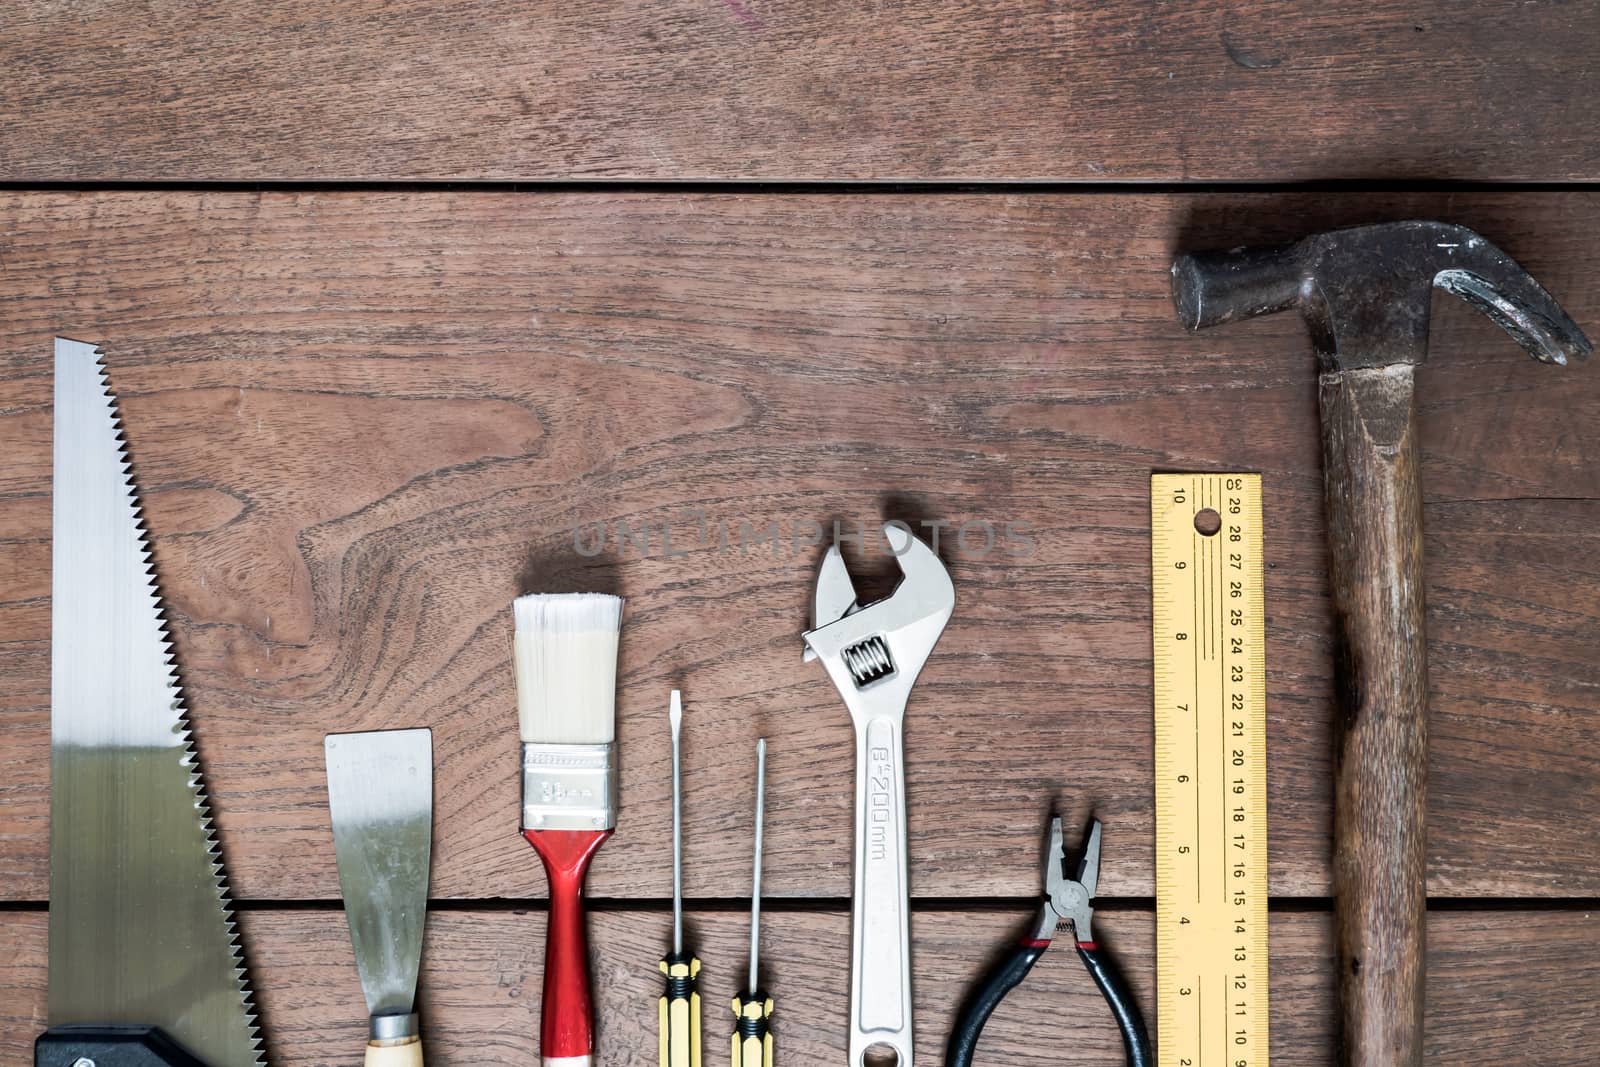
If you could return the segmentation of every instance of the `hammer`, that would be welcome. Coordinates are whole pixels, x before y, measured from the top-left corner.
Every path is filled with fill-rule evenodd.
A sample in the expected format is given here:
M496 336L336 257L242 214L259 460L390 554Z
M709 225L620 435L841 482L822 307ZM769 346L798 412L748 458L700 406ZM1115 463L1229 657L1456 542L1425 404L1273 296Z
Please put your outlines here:
M1426 647L1421 514L1413 389L1414 369L1426 356L1432 287L1457 295L1503 328L1536 360L1558 364L1590 355L1593 346L1547 291L1510 257L1470 229L1431 221L1408 221L1321 233L1285 247L1178 256L1172 268L1174 298L1183 326L1193 330L1295 307L1305 318L1318 359L1325 498L1336 643L1335 791L1333 876L1341 1000L1341 1064L1351 1067L1416 1067L1422 1060L1425 930Z

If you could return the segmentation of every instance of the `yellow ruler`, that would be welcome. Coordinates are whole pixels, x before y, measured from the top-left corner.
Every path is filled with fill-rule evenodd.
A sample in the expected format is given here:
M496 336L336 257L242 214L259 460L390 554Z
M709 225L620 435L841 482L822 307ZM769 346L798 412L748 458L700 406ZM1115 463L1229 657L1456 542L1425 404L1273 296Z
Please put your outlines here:
M1257 474L1158 474L1152 476L1153 638L1155 720L1158 1067L1268 1067L1268 975L1265 687L1261 481Z

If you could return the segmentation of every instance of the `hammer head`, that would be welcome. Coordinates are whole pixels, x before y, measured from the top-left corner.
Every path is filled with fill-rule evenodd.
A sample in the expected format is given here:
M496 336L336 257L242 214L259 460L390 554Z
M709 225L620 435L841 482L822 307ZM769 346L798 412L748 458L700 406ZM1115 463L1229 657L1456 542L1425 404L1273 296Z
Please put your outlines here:
M1550 294L1511 257L1468 228L1431 221L1408 221L1341 230L1309 237L1287 247L1182 255L1173 263L1173 293L1182 323L1191 330L1297 307L1306 320L1324 371L1421 363L1426 353L1432 287L1436 286L1461 298L1502 327L1535 359L1558 364L1590 355L1593 346Z

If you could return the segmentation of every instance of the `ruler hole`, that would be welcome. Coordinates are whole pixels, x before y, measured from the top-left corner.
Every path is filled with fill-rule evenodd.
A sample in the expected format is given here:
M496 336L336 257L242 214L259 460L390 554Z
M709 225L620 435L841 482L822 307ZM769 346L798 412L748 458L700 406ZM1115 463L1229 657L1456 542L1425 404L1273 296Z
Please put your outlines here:
M1216 535L1221 529L1221 516L1214 508L1204 508L1195 515L1194 526L1197 532L1208 537Z

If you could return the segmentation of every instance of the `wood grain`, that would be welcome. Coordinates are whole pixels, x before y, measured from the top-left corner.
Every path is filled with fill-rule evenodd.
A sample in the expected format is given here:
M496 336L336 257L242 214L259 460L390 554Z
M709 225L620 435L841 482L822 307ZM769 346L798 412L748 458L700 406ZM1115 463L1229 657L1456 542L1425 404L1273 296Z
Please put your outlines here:
M1593 955L1597 919L1581 912L1514 911L1431 915L1426 1059L1432 1063L1486 1062L1513 1067L1588 1067L1600 1035L1600 967ZM429 1064L524 1064L536 1057L544 913L450 911L430 915L419 998ZM325 909L246 913L242 924L273 1063L286 1065L350 1063L365 1034L364 1006L342 914ZM802 911L765 914L763 961L778 1005L773 1022L779 1061L821 1065L845 1060L849 919L843 911ZM1058 944L996 1011L979 1042L975 1063L1027 1066L1122 1063L1120 1038L1108 1010L1069 947ZM597 914L592 924L600 1056L619 1067L656 1064L657 961L670 939L668 913L620 910ZM1331 922L1327 913L1275 913L1272 917L1272 1061L1286 1067L1332 1065L1336 999ZM1027 922L1021 910L921 911L914 916L917 1062L938 1063L957 1002L977 973ZM46 918L42 913L0 913L0 1067L31 1064L31 1040L43 1023ZM731 1029L730 998L743 974L748 931L742 913L690 911L689 925L706 964L701 981L708 1056ZM1145 911L1101 911L1094 922L1154 1025L1153 918Z
M177 0L152 0L132 19L116 5L22 3L9 11L0 48L6 130L0 177L14 181L244 180L647 179L1118 181L1369 179L1587 181L1600 163L1600 139L1590 113L1600 77L1591 61L1600 31L1588 5L1545 2L1511 5L1389 0L1159 5L1123 0L1088 5L976 0L894 0L866 5L833 0L612 0L581 4L357 0L334 9L311 0L272 4L220 0L199 11Z
M1335 631L1334 826L1333 883L1341 1016L1339 1063L1345 1067L1419 1067L1423 1054L1426 912L1426 802L1428 682L1422 512L1413 365L1331 369L1319 375L1331 592Z
M836 693L799 651L817 553L810 522L870 528L881 516L950 522L940 543L958 588L955 618L914 691L907 721L912 892L926 898L1036 893L1037 834L1053 801L1075 822L1093 807L1106 822L1105 894L1147 897L1152 887L1147 477L1152 469L1259 469L1267 491L1271 885L1276 896L1321 896L1328 891L1332 685L1313 358L1301 327L1287 315L1196 338L1179 332L1166 287L1172 249L1265 241L1353 221L1435 214L1474 225L1540 277L1582 324L1599 323L1600 203L1586 194L1308 197L183 193L0 196L0 664L0 897L41 900L46 889L49 600L50 335L103 342L120 395L236 897L333 900L337 893L320 760L326 731L426 724L434 729L438 789L434 892L443 898L537 898L544 875L516 831L516 744L508 649L510 599L523 588L610 588L630 598L620 676L622 823L591 874L597 898L665 897L669 887L665 698L672 685L686 694L687 888L692 897L727 896L744 886L754 738L771 737L769 890L778 897L845 898L849 888L851 731ZM1600 818L1600 633L1592 591L1600 579L1600 475L1588 441L1600 416L1600 373L1535 365L1488 323L1442 300L1419 390L1431 663L1429 892L1437 896L1596 896L1600 883L1592 828ZM985 551L981 523L1029 525ZM868 546L869 589L885 589L891 568ZM573 544L603 523L609 539L593 558ZM740 551L740 528L780 535Z

